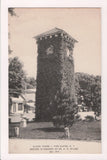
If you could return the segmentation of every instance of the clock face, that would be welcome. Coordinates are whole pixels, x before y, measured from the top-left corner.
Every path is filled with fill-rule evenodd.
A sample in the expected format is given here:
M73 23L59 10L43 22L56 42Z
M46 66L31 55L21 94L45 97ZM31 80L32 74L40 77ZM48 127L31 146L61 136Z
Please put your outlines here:
M49 55L54 53L54 49L53 45L49 45L51 46L46 49L46 54Z

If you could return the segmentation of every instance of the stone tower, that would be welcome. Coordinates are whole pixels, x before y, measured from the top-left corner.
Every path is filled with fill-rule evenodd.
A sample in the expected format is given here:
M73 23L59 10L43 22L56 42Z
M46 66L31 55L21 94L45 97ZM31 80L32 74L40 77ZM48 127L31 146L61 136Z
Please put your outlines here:
M77 41L68 34L63 30L58 28L55 28L51 30L34 37L36 39L38 47L37 76L37 83L36 102L36 116L38 120L41 120L46 121L51 120L51 119L54 114L56 108L57 107L52 104L54 104L55 95L56 97L58 92L63 92L64 88L70 95L70 98L73 99L75 98L74 79L74 70L73 51L74 45Z

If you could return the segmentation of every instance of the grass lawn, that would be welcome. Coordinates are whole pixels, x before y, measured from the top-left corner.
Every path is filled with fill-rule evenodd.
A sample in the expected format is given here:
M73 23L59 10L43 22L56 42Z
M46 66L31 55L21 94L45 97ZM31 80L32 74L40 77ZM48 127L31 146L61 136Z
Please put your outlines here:
M62 128L57 129L54 127L52 122L33 122L28 124L26 128L20 128L20 138L25 139L65 139L64 134L64 129ZM84 121L77 121L79 122L75 122L71 128L70 132L71 134L71 140L86 140L90 141L95 140L101 140L101 122L99 121L86 122ZM10 124L10 128L11 127L16 124Z

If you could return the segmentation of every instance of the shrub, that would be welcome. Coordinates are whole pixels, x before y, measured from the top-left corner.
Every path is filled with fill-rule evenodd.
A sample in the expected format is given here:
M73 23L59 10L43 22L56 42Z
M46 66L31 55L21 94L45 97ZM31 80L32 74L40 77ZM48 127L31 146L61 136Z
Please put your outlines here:
M57 128L59 128L60 127L62 123L61 122L61 117L59 116L54 116L52 120L53 121L53 125Z
M76 121L80 121L81 119L80 115L78 113L76 116L75 114L75 119Z
M85 117L85 121L92 122L90 121L94 121L94 117L93 116L89 116L89 115Z
M56 110L55 115L54 115L52 120L55 127L59 127L63 125L64 127L66 126L70 126L68 127L72 126L72 125L74 121L75 115L77 112L77 107L75 103L75 101L73 98L72 100L69 94L67 94L64 90L63 92L58 94L54 102L56 107Z

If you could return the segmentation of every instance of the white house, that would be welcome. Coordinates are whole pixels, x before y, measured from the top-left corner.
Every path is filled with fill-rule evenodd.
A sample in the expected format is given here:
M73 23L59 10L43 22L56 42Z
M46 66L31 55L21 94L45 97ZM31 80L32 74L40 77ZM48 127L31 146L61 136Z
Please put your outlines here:
M36 93L35 89L28 89L30 90L26 90L25 94L21 95L18 97L12 97L11 95L9 102L9 121L13 123L14 122L20 122L22 118L26 118L29 121L33 120L35 117L35 91Z
M24 112L24 100L25 102L24 97L23 99L20 95L17 99L17 97L11 97L11 104L9 110L10 114L23 114Z
M36 89L27 89L25 92L25 94L23 94L23 98L24 97L26 101L25 108L25 112L29 113L30 112L35 112L35 97Z

